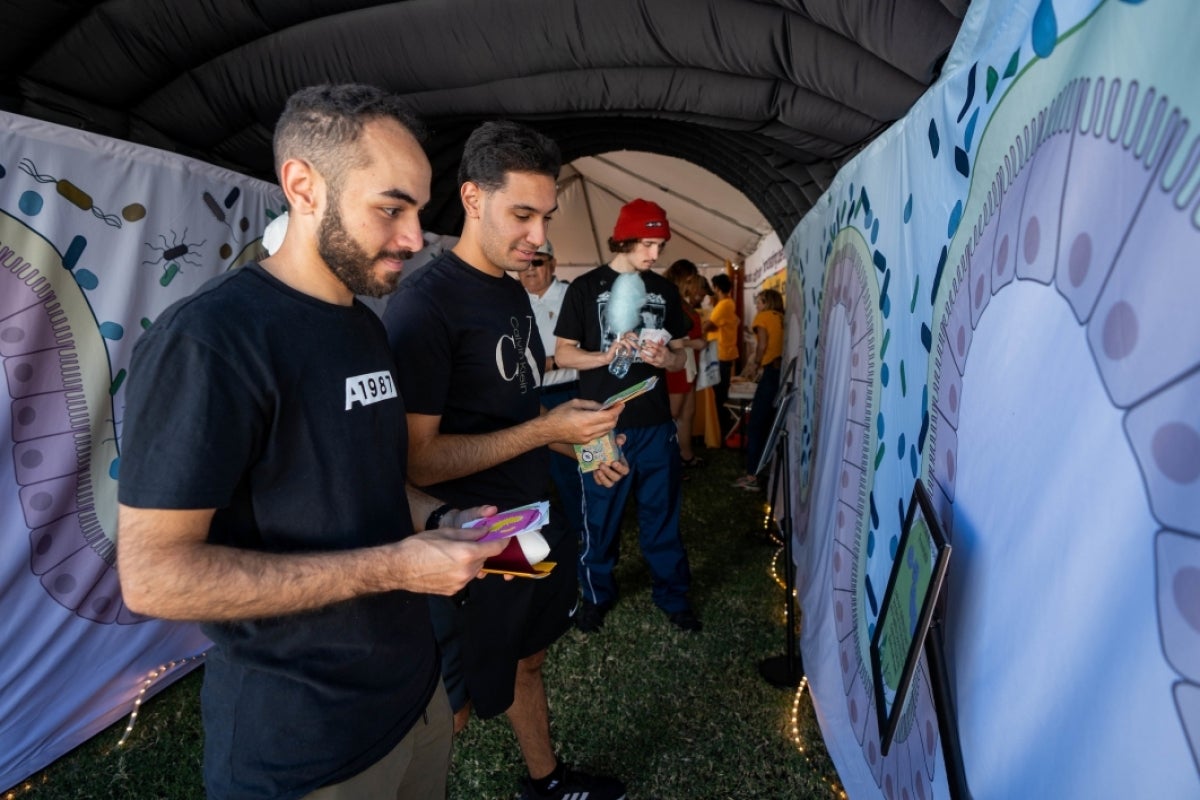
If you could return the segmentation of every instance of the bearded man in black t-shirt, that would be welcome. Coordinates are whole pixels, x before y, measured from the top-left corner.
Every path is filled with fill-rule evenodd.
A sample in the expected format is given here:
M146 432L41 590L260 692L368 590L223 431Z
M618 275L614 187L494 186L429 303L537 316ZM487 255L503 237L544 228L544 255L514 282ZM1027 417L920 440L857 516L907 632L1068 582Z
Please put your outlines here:
M414 534L414 520L424 520L439 502L417 491L406 492L405 412L383 326L354 294L381 295L394 289L405 258L422 245L417 210L428 201L431 170L415 132L420 129L394 97L368 86L314 86L291 97L276 127L275 158L291 217L282 247L267 260L224 274L166 310L136 344L130 369L119 483L118 568L125 603L135 612L171 619L201 621L214 646L207 659L202 697L205 738L204 773L208 798L305 798L444 798L451 743L451 710L442 687L424 592L451 596L469 582L504 543L476 543L477 531L447 529ZM497 510L490 506L443 516L445 525Z
M456 505L473 505L483 496L510 508L547 498L550 485L548 444L573 455L568 443L586 443L614 429L621 405L601 412L599 403L575 399L542 414L540 391L545 355L527 293L511 274L527 269L545 239L550 216L557 206L555 182L561 165L557 145L528 127L507 121L482 125L468 138L458 176L466 220L459 243L401 285L383 316L399 369L399 385L408 411L410 475L418 485ZM443 626L444 649L459 653L459 666L449 665L447 679L461 677L457 724L464 725L471 705L481 718L506 712L530 774L522 786L523 797L618 800L626 795L621 782L572 770L558 760L551 741L542 666L547 647L568 629L577 593L574 565L578 544L561 511L552 509L549 524L541 530L551 546L552 573L540 579L487 577L470 585L456 606L435 603L435 625ZM612 486L627 471L622 463L594 472L596 481Z

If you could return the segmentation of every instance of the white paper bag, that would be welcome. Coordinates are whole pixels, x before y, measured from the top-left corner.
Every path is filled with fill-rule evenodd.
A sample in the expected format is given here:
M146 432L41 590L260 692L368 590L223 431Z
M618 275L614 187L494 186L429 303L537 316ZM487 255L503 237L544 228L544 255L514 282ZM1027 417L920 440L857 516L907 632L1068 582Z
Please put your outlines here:
M708 342L705 348L697 352L699 363L696 378L695 389L698 391L715 386L720 382L720 364L717 353L717 342L713 340Z

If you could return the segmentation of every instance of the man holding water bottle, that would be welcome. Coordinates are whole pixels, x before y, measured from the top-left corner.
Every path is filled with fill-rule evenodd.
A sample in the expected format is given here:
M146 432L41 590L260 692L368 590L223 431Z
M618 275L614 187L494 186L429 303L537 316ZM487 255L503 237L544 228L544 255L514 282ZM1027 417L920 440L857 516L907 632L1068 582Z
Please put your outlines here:
M579 369L581 398L600 401L653 376L658 381L649 392L628 401L615 430L626 437L621 451L631 471L625 479L609 488L584 480L584 528L578 568L583 601L575 616L577 628L586 633L598 631L619 597L614 577L621 516L631 489L638 501L639 543L652 575L652 599L674 625L692 633L702 628L689 600L690 571L680 532L681 466L665 380L666 371L683 367L682 341L690 327L674 284L651 271L672 234L664 210L653 202L637 198L621 208L609 245L614 258L570 283L557 323L555 359L560 367Z

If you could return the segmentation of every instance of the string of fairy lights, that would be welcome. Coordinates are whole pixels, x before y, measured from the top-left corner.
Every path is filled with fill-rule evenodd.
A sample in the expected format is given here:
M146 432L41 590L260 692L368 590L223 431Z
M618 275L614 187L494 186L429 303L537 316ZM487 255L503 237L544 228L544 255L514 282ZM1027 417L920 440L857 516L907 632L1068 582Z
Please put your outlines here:
M42 775L40 779L32 780L27 780L20 785L9 790L3 795L3 800L13 800L43 786L48 782L46 776Z
M129 720L121 737L113 748L115 750L123 747L129 739L137 720L141 706L151 688L163 677L177 668L204 659L205 653L164 663L151 670L142 681L140 689L134 700ZM48 782L47 774L43 773L6 791L0 800L16 800L37 789L44 787Z
M810 774L817 775L828 788L833 796L845 800L848 794L834 781L827 779L815 768L800 729L801 700L808 685L808 680L806 674L801 679L794 693L791 710L789 732L790 738L809 768ZM779 562L784 553L783 543L778 534L778 530L772 523L772 507L767 503L764 514L764 530L776 546L770 562L769 574L773 581L782 589L787 590L786 581L779 575ZM781 612L784 624L788 624L786 603ZM796 603L796 592L794 588L788 602Z
M141 705L148 691L158 679L177 667L203 659L205 654L201 654L183 659L170 661L152 670L143 681L142 686L134 701L130 718L123 734L115 746L118 748L123 747L131 734L137 720Z

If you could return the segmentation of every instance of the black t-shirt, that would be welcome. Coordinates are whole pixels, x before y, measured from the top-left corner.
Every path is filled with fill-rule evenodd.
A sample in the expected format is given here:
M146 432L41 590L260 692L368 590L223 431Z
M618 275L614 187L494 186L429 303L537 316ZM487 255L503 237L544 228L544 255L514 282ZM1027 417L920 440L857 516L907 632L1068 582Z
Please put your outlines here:
M607 350L617 336L605 322L605 312L613 283L619 274L608 265L603 265L575 279L568 287L555 331L556 336L578 342L584 350L596 352ZM621 415L619 428L640 427L660 424L672 420L664 370L645 363L639 359L635 360L625 378L617 378L610 373L607 366L580 371L580 394L584 398L602 402L619 391L653 375L658 376L659 382L651 392L630 401ZM643 325L638 328L658 328L668 330L672 340L684 338L690 329L690 321L682 310L682 302L674 284L656 273L645 271L640 273L646 288L646 300L642 308Z
M383 319L398 368L398 383L408 412L440 416L440 432L446 434L485 434L509 428L532 419L540 413L540 387L545 353L527 294L520 282L507 276L494 277L477 270L448 250L415 275L403 281L384 312ZM491 503L506 508L546 498L549 472L549 450L539 447L480 472L427 487L428 492L459 508Z
M169 307L136 344L129 375L118 494L121 502L134 507L176 509L216 508L207 541L234 547L273 552L330 551L390 543L413 533L404 485L407 443L404 405L394 382L394 365L381 323L363 304L344 307L323 302L287 287L254 263L208 282L199 292ZM204 632L217 644L206 665L203 707L206 737L205 776L210 797L299 797L323 785L346 779L385 755L421 717L440 674L424 596L392 591L342 602L309 612L272 618L204 625Z

